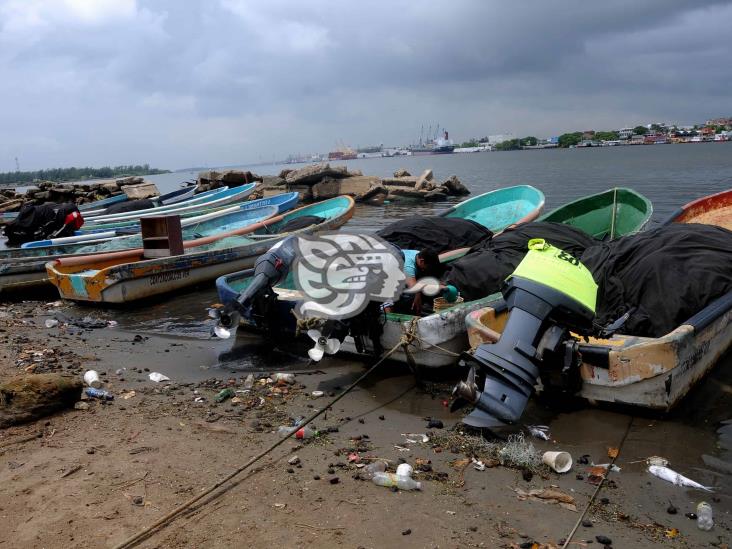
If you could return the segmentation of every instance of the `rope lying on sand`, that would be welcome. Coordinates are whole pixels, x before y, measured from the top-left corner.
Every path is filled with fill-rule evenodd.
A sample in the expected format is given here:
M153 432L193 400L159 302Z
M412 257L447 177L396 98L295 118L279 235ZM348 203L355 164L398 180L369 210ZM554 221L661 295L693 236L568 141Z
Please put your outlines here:
M192 498L156 521L151 525L143 529L116 546L115 549L123 549L133 547L151 535L157 530L167 524L184 511L228 482L285 442L296 432L310 423L333 406L337 402L347 394L369 375L404 343L401 339L392 349L385 354L372 366L339 394L319 410L312 414L303 421L286 436L280 439L263 451L252 458L246 463L235 470L227 476L198 495Z
M606 472L597 486L586 506L571 531L566 537L561 549L566 549L570 543L573 537L580 525L603 485L615 462L630 431L634 418L632 415L621 440L618 446L618 450L612 458Z

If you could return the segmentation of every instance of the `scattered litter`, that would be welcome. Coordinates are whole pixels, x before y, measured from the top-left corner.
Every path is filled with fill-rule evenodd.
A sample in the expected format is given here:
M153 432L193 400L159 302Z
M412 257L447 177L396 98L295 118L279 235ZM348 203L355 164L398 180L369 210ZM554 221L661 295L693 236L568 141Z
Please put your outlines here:
M394 445L394 448L398 450L400 452L411 451L410 449L402 446L396 445Z
M244 390L249 392L252 388L254 383L254 376L251 372L246 378L244 382Z
M486 465L480 460L475 459L477 458L472 458L473 468L479 471L483 471L486 469Z
M300 463L300 458L296 455L294 456L293 456L288 460L288 464L291 465L296 465Z
M84 374L83 378L85 383L90 387L96 388L100 388L102 385L98 372L94 370L87 370Z
M154 382L157 382L170 381L170 378L167 376L158 372L151 372L149 375L149 379Z
M426 434L418 433L402 433L401 436L407 437L406 443L413 443L411 444L422 442L420 443L425 443L429 442L429 438Z
M136 396L136 391L132 390L124 392L120 395L122 399L127 400L128 400Z
M668 539L673 539L679 536L680 532L677 528L673 528L665 531L665 534Z
M93 388L90 387L85 389L85 393L88 397L103 400L113 400L115 396L105 390Z
M401 490L421 490L421 483L414 480L409 476L383 472L376 472L372 478L372 482L377 485L385 487L395 487Z
M655 476L679 486L684 486L703 490L711 492L713 490L709 487L704 486L686 477L667 467L655 466L649 466L648 471Z
M457 514L456 511L452 511L448 510L447 512L446 510L446 514L450 514L449 515L453 516Z
M325 395L323 391L319 391L315 390L317 391L312 391L311 396L315 398L319 398Z
M235 391L231 388L225 388L216 395L214 399L216 403L221 403L235 396Z
M519 488L514 488L514 490L517 494L518 499L523 501L528 499L541 501L544 503L555 503L566 509L577 512L574 498L558 489L555 488L533 489L527 492Z
M118 324L118 322L114 320L110 320L108 321L107 322L107 327L108 327L112 328L117 326Z
M601 468L607 471L609 467L611 472L620 473L622 469L618 466L614 464L605 463L603 464L594 464L593 462L592 467L594 467Z
M241 398L237 396L236 396L231 399L231 403L234 404L238 404L243 402L245 401Z
M58 320L54 319L47 319L45 322L45 327L49 329L54 327L58 326L59 322Z
M195 403L201 403L205 402L205 398L201 396L197 396L199 397L195 397L194 400Z
M283 382L289 384L295 384L295 374L291 373L276 373L271 376L271 379L275 382Z
M651 456L645 460L648 466L652 466L663 467L667 467L669 461L663 457L657 456Z
M568 452L560 451L548 451L543 454L542 459L543 463L547 465L556 472L561 473L566 473L571 469L573 461L571 456Z
M614 447L608 447L607 454L610 459L615 459L618 457L619 453L619 449Z
M88 410L90 406L87 402L81 401L75 402L74 409L79 410Z
M536 438L542 439L546 441L550 440L549 427L544 425L526 425L527 428L530 434Z
M221 339L227 339L231 337L231 330L228 329L220 325L216 325L213 329L213 332L215 336Z
M281 510L286 508L287 504L285 503L275 503L273 506L274 508L279 509Z
M347 461L350 463L358 463L362 460L358 453L353 452L348 455Z

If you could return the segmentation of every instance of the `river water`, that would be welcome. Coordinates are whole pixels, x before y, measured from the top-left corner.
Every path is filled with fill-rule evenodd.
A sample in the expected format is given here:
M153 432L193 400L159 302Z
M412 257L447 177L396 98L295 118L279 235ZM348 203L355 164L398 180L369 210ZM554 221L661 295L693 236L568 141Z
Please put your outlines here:
M582 196L617 186L629 187L647 196L654 203L654 221L663 219L677 208L695 198L732 187L732 143L721 143L542 150L361 159L335 163L347 165L349 169L359 169L366 175L391 176L396 169L405 168L413 175L418 175L426 168L432 169L437 180L441 181L456 174L474 195L507 186L522 184L534 185L546 195L546 211ZM448 202L387 204L383 207L360 206L349 227L377 228L402 217L433 212L458 200L454 199ZM147 177L164 192L175 189L182 181L195 179L198 172L178 172ZM295 168L303 165L240 166L263 175L277 174L285 167Z

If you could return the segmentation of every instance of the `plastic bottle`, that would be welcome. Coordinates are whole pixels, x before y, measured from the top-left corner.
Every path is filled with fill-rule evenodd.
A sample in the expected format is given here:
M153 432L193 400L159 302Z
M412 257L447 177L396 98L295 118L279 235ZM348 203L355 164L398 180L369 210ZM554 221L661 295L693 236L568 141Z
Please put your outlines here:
M371 480L376 473L382 473L386 471L386 462L382 460L377 460L361 469L359 473L360 478L367 480Z
M225 388L218 393L214 399L218 403L224 402L226 400L235 396L235 391L231 388Z
M697 525L699 529L703 530L708 531L712 529L714 525L713 518L713 513L712 508L707 502L703 501L697 505Z
M254 382L254 378L253 374L250 373L246 378L244 382L244 389L247 390L251 390L253 386Z
M393 473L379 472L374 474L372 481L379 486L390 487L395 486L401 490L421 490L421 483L414 480L407 476L401 476Z
M90 387L85 389L85 393L88 397L103 400L113 400L115 396L105 390Z
M398 476L402 476L411 477L413 470L412 466L407 463L402 463L396 468L396 473Z
M288 436L291 432L295 431L294 438L299 439L308 439L314 437L318 435L318 431L309 426L301 428L289 426L280 426L278 429L278 433L280 437L284 437Z

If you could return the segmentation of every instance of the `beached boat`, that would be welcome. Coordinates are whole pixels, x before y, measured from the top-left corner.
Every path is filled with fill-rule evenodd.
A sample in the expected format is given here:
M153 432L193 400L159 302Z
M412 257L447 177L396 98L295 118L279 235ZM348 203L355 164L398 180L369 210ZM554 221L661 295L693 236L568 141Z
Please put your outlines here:
M193 216L181 216L181 228L196 227L207 221L206 227L215 228L216 220L223 226L243 216L236 217L240 213L261 208L267 206L275 207L275 214L283 213L293 208L299 200L299 192L290 192L213 209L209 212ZM100 229L77 234L73 236L24 243L20 248L45 248L47 254L54 254L53 247L64 246L75 243L96 243L104 241L123 238L140 232L140 221L137 220L107 229ZM231 229L221 228L221 233ZM0 260L3 256L2 251L0 251Z
M544 194L539 190L529 185L519 185L499 189L485 193L461 202L439 213L440 217L461 218L476 222L495 232L500 231L509 227L534 220L541 214L545 201Z
M124 193L89 203L79 205L78 208L84 217L91 217L103 213L109 206L122 203L129 200L128 196ZM151 199L156 206L159 206L171 204L192 198L195 192L195 186L188 186ZM5 212L0 215L0 225L9 223L17 217L17 212ZM206 193L202 193L195 196L202 196Z
M657 338L634 336L618 333L607 339L595 338L579 342L581 388L577 394L591 401L627 404L668 411L685 396L697 381L703 378L719 359L732 345L732 292L719 298L665 335ZM699 223L703 220L709 224L729 228L732 224L732 211L729 207L729 191L690 202L672 217L675 222ZM466 319L470 348L498 340L508 315L500 294L496 294L496 301L489 307L471 312Z
M678 223L697 223L717 225L727 229L732 230L732 188L718 193L699 198L683 206L676 211L668 218L664 224L673 222Z
M469 312L486 306L494 300L495 295L478 300L460 303L424 317L406 314L386 313L381 320L383 330L378 343L383 349L391 349L407 332L413 335L407 351L417 364L424 367L440 367L455 363L455 356L466 348L465 315ZM439 215L472 219L497 232L516 224L535 219L539 214L544 202L543 194L531 186L517 186L488 193L460 203ZM241 318L240 325L243 329L258 332L266 330L292 340L297 328L292 310L303 295L296 289L290 277L275 288L278 297L276 309L268 312L270 328L253 319ZM220 301L225 304L230 302L249 285L254 272L250 270L224 276L216 281ZM367 338L361 338L357 341L349 335L341 344L342 352L371 356L375 353L374 343ZM442 262L454 260L464 254L466 250L456 250L440 255ZM390 356L393 360L405 362L409 359L404 349L400 349ZM500 210L500 202L508 204L507 213Z
M5 250L0 250L0 292L16 291L49 284L46 263L54 259L64 259L81 255L100 254L135 246L140 247L139 241L133 245L131 240L115 239L116 243L112 245L105 241L96 243L92 242L86 242L67 244L60 246L49 246L34 248L16 248ZM277 209L276 215L292 208L297 200L297 193L284 193L272 197L264 198L259 204L261 214L263 207L271 207ZM226 214L233 214L242 211L251 211L257 208L246 208L258 201L253 201L229 208ZM213 229L211 234L224 234L219 225L215 225L219 230ZM210 215L198 217L198 222L205 222ZM195 238L195 228L191 228L194 233L190 238ZM233 234L239 234L240 228ZM225 235L231 236L230 232ZM252 219L252 223L257 220Z
M620 235L624 235L639 231L645 228L653 213L652 203L644 196L628 188L614 188L592 195L586 196L562 206L540 217L539 221L556 222L578 227L592 236L599 239L613 239Z
M252 183L229 189L224 189L219 192L201 197L194 197L182 202L145 209L113 214L106 214L85 218L85 225L99 225L112 222L135 220L140 218L161 215L177 214L210 207L231 204L243 200L253 192L256 184Z
M55 260L46 264L49 279L59 290L61 296L66 299L112 303L121 303L162 294L211 280L233 270L251 267L258 256L285 237L295 234L310 234L316 231L339 228L352 217L355 203L351 197L342 196L302 207L251 226L231 236L227 234L187 241L184 255L145 260L142 250L137 250Z

